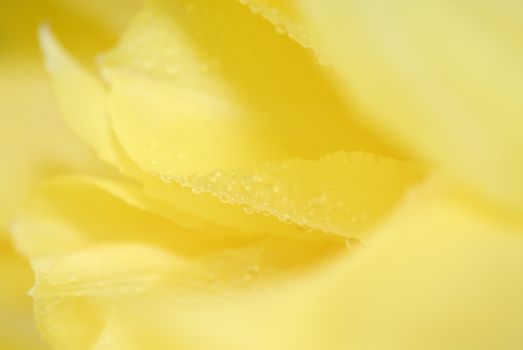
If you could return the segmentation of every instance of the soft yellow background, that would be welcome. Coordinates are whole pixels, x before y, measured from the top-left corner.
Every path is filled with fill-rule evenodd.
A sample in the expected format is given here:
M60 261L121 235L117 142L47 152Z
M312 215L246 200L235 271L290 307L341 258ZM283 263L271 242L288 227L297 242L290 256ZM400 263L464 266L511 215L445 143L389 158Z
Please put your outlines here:
M13 251L7 232L14 219L16 209L22 202L36 181L49 175L69 171L106 172L105 167L99 164L94 155L61 120L60 113L54 99L48 76L45 71L37 40L37 27L45 22L52 23L53 27L70 46L74 48L79 57L89 57L112 43L128 17L137 7L137 2L71 1L61 0L39 1L0 1L0 157L1 161L0 172L0 243L1 247L0 278L0 321L0 349L37 349L44 346L35 330L30 299L27 294L32 284L33 277L28 264Z

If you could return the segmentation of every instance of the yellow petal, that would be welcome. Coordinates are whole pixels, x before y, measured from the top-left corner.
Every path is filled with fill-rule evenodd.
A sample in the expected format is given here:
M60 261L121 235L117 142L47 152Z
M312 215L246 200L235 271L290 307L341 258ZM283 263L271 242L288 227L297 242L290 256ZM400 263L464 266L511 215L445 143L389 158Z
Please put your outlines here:
M37 26L45 21L52 23L54 27L75 50L84 62L88 56L108 46L114 39L118 25L107 26L102 24L101 17L109 18L108 6L97 4L98 15L88 16L69 7L74 1L63 0L60 4L52 0L22 0L18 1L2 1L0 13L0 126L0 192L3 196L0 205L0 348L12 350L25 349L44 349L44 344L35 328L30 299L27 295L33 278L30 268L11 248L5 233L18 207L34 182L48 175L71 170L94 172L105 172L104 168L97 163L89 150L63 124L59 117L59 111L54 103L38 50L37 39ZM119 19L123 19L125 11L119 11ZM127 7L131 12L131 1L127 1Z
M315 158L338 150L363 150L388 154L392 152L352 119L355 112L346 108L309 52L287 38L278 34L268 23L254 15L246 8L232 1L181 1L173 3L166 1L152 1L133 23L116 49L104 57L104 73L111 86L109 101L110 115L115 132L130 157L146 171L164 175L204 174L217 169L227 169L251 166L263 161L281 160L290 157Z
M149 209L154 208L183 226L188 228L229 235L230 228L257 233L268 232L287 235L296 234L297 229L280 223L275 219L258 216L247 216L240 207L233 208L208 195L195 197L190 189L185 189L176 184L166 184L156 177L146 173L137 166L126 154L115 138L110 128L105 105L105 89L100 82L71 58L54 38L50 32L44 28L41 34L42 47L56 88L55 91L64 113L65 118L75 131L96 150L101 158L117 167L127 175L143 183L148 193L161 202L150 205Z
M438 187L428 188L408 200L392 219L383 226L374 239L349 256L311 270L288 283L266 290L249 291L233 299L219 302L203 298L195 305L166 308L166 301L143 300L117 316L134 339L147 339L160 350L178 346L189 350L218 349L397 349L519 349L523 344L521 337L523 306L520 296L523 292L523 227L521 222L500 221L490 213Z
M316 34L312 27L304 22L303 1L297 0L238 0L239 2L249 6L252 12L257 13L270 22L275 26L277 31L283 34L285 33L304 47L314 50L318 49L316 39ZM322 60L321 63L326 64L327 62Z
M65 254L57 254L31 260L37 280L32 292L38 324L46 339L55 349L67 349L74 345L80 349L126 343L137 349L155 348L155 339L136 339L129 329L136 320L127 319L120 316L141 307L144 301L155 300L160 303L165 302L164 308L171 310L200 303L198 298L232 300L240 293L251 290L265 289L288 275L305 269L312 263L333 252L333 246L309 243L290 245L290 241L278 239L257 242L242 248L228 250L193 261L185 261L162 250L148 246L113 243ZM152 333L169 326L158 319L145 328Z
M315 50L341 72L343 89L350 103L360 105L369 113L364 116L370 122L429 160L449 169L462 183L520 211L523 207L523 139L521 135L523 106L520 92L523 88L523 45L520 39L523 32L523 8L520 4L495 1L422 2L409 0L391 3L379 0L368 1L352 0L341 3L337 1L289 0L274 4L276 9L282 8L280 15L293 25L285 27L292 32L297 26L307 28L314 39ZM248 1L265 12L271 7L261 0Z
M0 64L0 116L1 120L0 137L0 158L3 164L0 168L0 190L2 197L0 204L0 227L5 228L14 215L14 211L26 195L32 183L49 174L75 169L80 171L103 172L103 168L95 160L90 151L83 143L79 142L75 136L62 122L57 109L53 102L52 92L49 88L45 75L38 69L30 65L23 65L13 66Z
M143 183L149 194L159 199L160 203L150 204L149 209L154 208L183 226L188 228L223 234L228 234L231 228L258 233L265 232L289 234L288 232L296 233L296 229L279 223L274 219L262 217L249 217L243 212L241 207L231 208L208 195L195 197L191 190L182 188L175 183L167 185L157 178L144 172L127 156L115 138L110 128L105 107L105 89L100 82L71 58L49 31L44 28L41 33L41 40L48 67L55 85L55 91L62 108L65 119L76 132L97 151L100 157L111 164L117 167L127 175Z
M67 349L74 347L78 349L88 349L105 323L102 305L108 298L112 301L142 293L160 279L163 272L167 271L173 263L172 257L158 248L129 244L113 244L109 246L101 246L67 254L56 254L51 256L33 259L32 264L36 277L36 281L31 293L34 299L36 319L40 330L53 349Z
M20 257L12 248L5 233L0 232L0 348L12 350L31 350L44 349L44 343L37 331L34 322L31 301L27 293L33 281L33 276L29 264Z
M128 24L129 20L139 9L144 1L140 0L113 0L109 1L99 0L50 0L55 4L74 14L78 14L99 26L112 35L118 34ZM64 20L64 18L59 19Z
M38 186L21 212L13 229L13 238L19 250L29 257L41 256L69 252L88 247L94 244L107 241L142 242L176 251L180 255L193 255L239 244L247 239L227 238L185 229L167 219L153 213L147 208L150 204L135 184L87 176L73 175L63 175L51 178Z
M72 60L48 32L43 31L42 44L66 119L98 152L107 161L118 166L123 172L142 183L149 194L170 206L159 210L181 225L194 229L225 233L231 228L248 232L309 238L319 235L299 232L300 226L346 237L362 236L388 211L410 186L422 178L423 171L412 164L368 155L339 153L322 160L308 161L285 161L233 172L217 171L209 175L189 179L180 175L170 176L139 162L135 164L125 153L109 128L104 100L105 89L99 82ZM282 224L276 220L296 224L298 228ZM146 173L142 168L159 176L163 181ZM156 153L163 153L164 149L157 146ZM304 177L303 172L309 172L311 177ZM180 188L179 183L193 189ZM255 214L248 216L242 209ZM268 193L269 187L278 189ZM271 215L275 217L265 217L260 214ZM209 194L193 195L204 192ZM285 180L278 178L285 175Z
M5 228L15 209L33 182L45 175L73 169L81 171L103 171L96 164L87 148L75 138L59 119L59 112L54 103L40 59L37 42L37 28L44 20L52 24L55 29L74 50L82 61L89 61L94 53L111 44L123 23L136 8L136 0L126 1L126 10L118 9L123 3L91 1L92 17L72 8L88 1L56 0L22 0L13 2L3 2L0 14L0 35L1 39L0 60L0 115L2 128L0 130L0 158L4 164L10 164L0 169L0 191L2 195L0 206L0 227ZM108 26L109 18L113 18L114 23Z
M46 62L46 66L53 79L54 89L63 115L71 127L86 141L94 148L102 159L112 164L117 163L117 155L114 154L110 131L105 112L105 92L101 83L87 72L76 62L70 57L52 35L48 27L42 26L40 30L40 41Z
M110 46L129 19L140 6L142 0L114 0L110 1L92 0L23 0L14 2L5 2L0 13L0 33L2 33L2 51L0 55L0 62L7 59L12 63L29 62L40 67L40 57L38 51L36 32L39 25L43 23L49 23L60 35L68 46L72 47L79 56L83 62L89 62L97 52Z
M219 171L205 177L188 179L186 185L193 187L194 192L207 192L215 195L228 203L233 203L245 206L247 212L274 216L285 222L294 223L309 230L314 229L344 237L361 238L386 217L388 213L402 197L407 190L423 178L424 169L408 163L364 153L351 153L339 152L314 161L300 160L289 160L279 163L270 163L253 169L224 172Z
M120 320L112 321L113 315L151 298L170 301L170 307L193 304L198 295L215 298L231 298L242 291L265 288L293 273L306 270L312 264L346 249L344 243L309 241L294 241L287 238L271 238L246 241L219 238L186 231L158 216L141 210L131 185L88 177L87 176L59 176L43 184L36 190L19 218L13 235L18 247L30 260L36 275L36 283L31 293L35 301L35 313L40 329L53 348L60 349L76 348L87 349L91 346L103 346L116 336L107 332L120 329ZM116 343L126 343L125 339L114 339Z

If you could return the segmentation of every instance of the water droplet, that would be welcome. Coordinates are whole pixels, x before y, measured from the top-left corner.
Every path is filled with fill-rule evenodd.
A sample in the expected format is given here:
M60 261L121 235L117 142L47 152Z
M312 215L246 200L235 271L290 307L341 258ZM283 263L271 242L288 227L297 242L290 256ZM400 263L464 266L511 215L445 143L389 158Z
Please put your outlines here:
M250 207L245 207L244 209L243 207L243 211L247 214L250 215L255 213L256 210L254 208Z
M289 224L290 219L289 215L285 214L280 214L282 215L278 215L278 219L283 222L287 224Z
M282 26L278 25L275 26L275 27L278 34L282 34L282 35L286 33L286 31Z
M264 179L263 175L259 174L256 174L246 179L247 181L251 181L255 183L259 183L263 181Z
M222 172L220 171L214 171L214 172L210 174L209 179L213 182L215 182L219 180L222 176Z
M200 194L204 192L204 190L200 187L195 187L190 190L195 194Z
M312 198L309 204L310 205L316 206L317 205L323 205L327 203L329 199L328 195L324 193L316 197Z
M162 182L166 183L170 183L174 180L169 176L165 175L160 175L159 177Z

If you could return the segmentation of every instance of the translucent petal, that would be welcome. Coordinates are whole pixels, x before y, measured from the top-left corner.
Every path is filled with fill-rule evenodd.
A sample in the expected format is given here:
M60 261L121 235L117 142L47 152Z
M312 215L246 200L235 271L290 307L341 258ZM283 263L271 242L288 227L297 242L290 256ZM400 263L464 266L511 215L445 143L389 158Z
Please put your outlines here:
M239 229L247 232L280 234L305 236L292 227L284 225L273 218L262 217L261 215L248 216L243 212L241 207L232 207L209 195L195 196L190 189L181 188L177 183L166 184L156 177L146 173L137 166L125 153L114 136L110 128L105 107L105 90L102 84L69 56L48 30L44 29L41 33L41 40L48 67L56 87L55 91L59 101L63 108L64 117L74 130L96 150L101 158L117 167L126 174L142 183L149 194L160 201L153 203L154 199L149 200L148 209L158 211L185 227L214 233L229 234L230 228Z
M74 345L77 349L102 348L109 343L124 344L128 342L140 348L132 336L121 329L127 327L125 320L113 319L113 315L149 298L169 301L168 307L193 304L200 295L215 298L231 298L247 290L264 289L291 274L306 270L310 265L346 250L344 243L309 241L294 241L287 238L270 238L247 241L219 238L185 231L158 216L140 210L135 203L137 197L120 182L115 183L83 176L62 176L49 181L36 190L18 220L13 234L18 247L30 260L36 275L36 283L31 293L35 301L35 313L39 327L47 340L55 349L68 349ZM123 333L129 339L120 339L111 331Z
M144 170L161 175L177 175L204 174L214 170L246 167L265 161L280 160L291 157L314 158L339 150L363 150L388 154L392 152L352 119L355 112L346 108L309 52L285 37L278 34L268 23L250 13L248 9L232 1L222 0L213 2L197 1L152 1L127 31L117 48L108 54L103 61L104 75L111 86L109 101L110 115L115 132L130 157Z
M519 349L523 344L521 336L523 305L520 296L523 291L521 272L523 265L523 226L521 221L500 221L495 213L475 205L438 186L429 186L407 200L374 238L350 256L343 257L299 275L289 283L275 286L270 290L251 290L232 299L217 302L211 298L201 297L198 303L169 309L164 298L141 300L113 317L127 327L127 337L131 334L132 339L145 339L146 343L158 349L167 349L177 346L187 349L225 348L230 349L416 349Z
M368 113L363 115L369 121L430 161L449 169L463 184L521 212L523 205L523 152L522 122L523 104L520 92L523 87L523 45L520 39L523 32L523 6L517 2L502 2L489 0L444 2L436 1L422 2L407 0L391 3L379 0L371 1L352 0L341 3L333 1L294 0L274 4L276 11L283 5L280 16L293 23L289 30L297 26L308 28L315 40L315 50L338 69L345 94L351 103L362 106ZM266 1L248 1L261 9L271 8Z
M249 6L252 12L260 15L274 25L277 31L288 35L303 46L313 50L317 50L316 34L311 26L304 22L304 17L302 1L298 0L238 0L239 2ZM321 63L327 63L322 61Z
M424 170L408 163L371 155L339 153L323 160L311 161L288 160L233 172L217 171L206 176L187 178L179 175L173 176L158 173L153 168L148 170L160 176L161 180L144 172L140 167L147 169L146 164L135 164L125 153L109 128L105 108L103 86L77 65L51 36L49 32L44 31L42 35L43 48L67 120L98 152L105 160L118 166L123 172L142 183L148 194L170 205L151 205L148 209L160 211L181 225L194 229L225 233L231 228L248 232L309 238L319 235L299 232L299 228L314 229L347 237L362 236L393 206L407 188L422 178ZM293 227L279 223L277 219L299 226ZM309 177L304 177L303 172L310 172ZM158 146L157 152L162 153L163 149ZM284 181L278 176L286 176ZM189 187L183 189L179 184ZM247 215L244 210L252 214Z
M226 202L244 205L247 212L274 216L285 222L294 223L303 228L313 229L346 237L361 238L386 217L389 212L408 189L423 178L425 169L408 163L364 153L351 153L339 152L314 161L300 160L288 160L278 163L272 163L245 171L215 172L208 176L188 179L186 185L193 187L193 191L212 193Z
M165 218L149 211L147 198L135 184L87 176L73 175L64 175L55 177L44 182L35 189L28 202L20 213L16 224L13 228L13 236L19 250L29 257L50 255L69 252L88 247L98 243L115 241L132 242L138 241L173 250L180 255L197 255L205 252L247 242L246 238L227 238L185 229Z
M48 27L40 27L40 41L46 62L46 66L53 79L54 89L63 115L75 131L94 148L102 159L112 164L117 163L117 157L114 153L111 143L111 135L105 111L105 92L103 86L70 57L52 35Z
M80 349L88 349L104 325L105 317L102 312L102 304L108 300L125 299L129 296L142 293L160 279L163 272L167 271L173 263L173 257L159 249L135 244L111 244L113 245L96 247L68 254L56 254L31 260L36 277L35 285L32 290L35 306L35 316L40 330L53 349L65 349L73 347Z

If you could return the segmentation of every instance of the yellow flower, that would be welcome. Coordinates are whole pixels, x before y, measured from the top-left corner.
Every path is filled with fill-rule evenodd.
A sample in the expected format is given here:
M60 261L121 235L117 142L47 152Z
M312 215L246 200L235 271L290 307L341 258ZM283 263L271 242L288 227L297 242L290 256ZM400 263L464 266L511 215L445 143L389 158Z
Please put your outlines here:
M522 349L523 343L523 128L521 86L523 76L522 7L489 1L448 3L401 0L391 5L384 1L245 0L150 0L127 27L115 48L94 50L111 40L69 44L53 20L40 27L39 40L63 118L111 169L72 165L38 182L19 211L10 234L19 252L30 261L36 281L31 291L37 327L53 349L282 349ZM121 23L115 12L87 3L94 19L107 10L111 15L104 33L115 33ZM27 97L27 84L13 95ZM64 41L63 47L50 28Z

